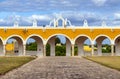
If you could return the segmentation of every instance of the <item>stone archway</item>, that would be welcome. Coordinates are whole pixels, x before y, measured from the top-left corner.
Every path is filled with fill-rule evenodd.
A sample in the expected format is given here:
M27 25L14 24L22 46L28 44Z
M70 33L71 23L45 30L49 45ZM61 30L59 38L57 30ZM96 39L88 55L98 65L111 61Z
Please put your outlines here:
M5 52L4 51L4 43L2 38L0 36L0 56L4 56Z
M30 55L43 56L44 49L43 51L44 47L43 42L43 39L38 35L30 35L26 40L26 47L27 49L26 50L26 55ZM29 44L35 45L34 48L36 49L30 49L30 47L28 49L27 47L29 46L31 45Z
M56 56L56 48L55 50L56 47L55 40L57 36L61 36L65 37L66 44L65 42L64 46L66 47L65 52L65 56L71 56L71 41L68 36L67 36L63 34L57 34L50 36L47 40L47 42L50 46L50 56ZM61 43L60 45L62 45ZM46 50L47 50L47 49L46 48Z
M24 51L24 45L23 47L24 42L23 38L21 36L17 35L11 35L13 36L9 36L6 40L5 43L6 45L9 41L10 42L14 44L13 50L13 54L12 55L22 56L24 52L23 49ZM5 48L6 52L7 54L7 50Z
M120 56L120 35L116 36L118 37L115 37L114 41L115 47L115 55Z
M111 45L112 43L110 37L109 37L106 35L99 35L95 38L94 43L96 43L97 47L97 52L95 53L99 56L105 55L103 54L102 49L103 51L103 41L107 40L107 42L108 42L111 49L111 51L109 52L107 52L107 54L104 54L106 55L112 52L113 47L112 49Z
M86 51L85 52L84 48L85 44L84 46L86 40L90 43L86 45L89 47L89 49L92 43L91 38L86 35L80 35L78 36L77 36L75 40L75 44L77 45L78 51L78 56L84 56ZM91 50L88 52L92 52L92 47ZM88 53L91 54L93 53ZM86 53L86 55L87 55L87 54Z

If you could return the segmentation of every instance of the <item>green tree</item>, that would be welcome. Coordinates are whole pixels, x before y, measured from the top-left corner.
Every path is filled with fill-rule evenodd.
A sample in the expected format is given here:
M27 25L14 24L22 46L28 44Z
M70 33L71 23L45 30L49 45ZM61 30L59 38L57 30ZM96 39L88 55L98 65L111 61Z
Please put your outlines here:
M103 44L105 45L102 45L102 52L105 53L110 53L111 51L111 46L107 44ZM103 49L103 47L105 48L107 49Z
M56 56L65 56L66 54L66 49L65 45L61 45L63 46L56 46L55 48Z
M50 56L50 45L48 43L46 46L46 56Z
M57 36L55 40L55 45L61 42L60 41L60 40Z
M35 42L33 42L26 45L26 50L31 51L37 51L37 43Z

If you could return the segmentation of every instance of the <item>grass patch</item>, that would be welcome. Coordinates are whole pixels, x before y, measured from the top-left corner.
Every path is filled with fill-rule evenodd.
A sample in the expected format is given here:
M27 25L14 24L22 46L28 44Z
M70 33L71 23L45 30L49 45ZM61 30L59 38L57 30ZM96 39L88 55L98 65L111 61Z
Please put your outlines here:
M102 56L98 57L83 57L89 60L91 60L105 66L115 69L120 71L120 56Z
M11 70L21 66L22 65L36 58L34 57L0 57L0 75L2 75Z

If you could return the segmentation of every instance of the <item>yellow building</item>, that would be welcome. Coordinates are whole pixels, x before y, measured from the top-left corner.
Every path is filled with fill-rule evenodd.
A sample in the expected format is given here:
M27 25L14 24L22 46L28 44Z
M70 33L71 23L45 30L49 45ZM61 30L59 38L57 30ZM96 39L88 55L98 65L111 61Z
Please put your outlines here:
M13 43L11 44L6 44L6 51L13 51L14 49L14 44Z
M93 49L89 46L84 46L84 51L91 52L92 50ZM98 48L94 47L94 51L95 50Z
M29 27L24 26L20 26L17 24L14 25L14 27L1 27L0 30L0 45L2 48L0 50L4 52L2 52L0 53L1 55L5 55L5 46L7 45L7 41L11 38L14 38L18 43L18 49L19 55L26 55L26 45L27 41L29 38L33 38L37 43L38 44L37 51L37 56L46 56L46 48L45 48L47 43L49 43L51 46L51 51L50 51L52 56L56 55L55 54L55 49L54 42L55 44L54 37L58 35L62 35L66 37L66 54L67 56L71 56L71 51L72 53L72 56L74 56L74 46L77 45L79 50L78 55L80 56L84 55L83 52L84 54L83 50L87 48L89 50L91 50L91 54L94 55L94 45L97 44L97 48L98 56L101 56L102 54L101 48L102 46L102 41L107 38L110 40L111 50L111 55L120 55L120 26L112 27L105 26L103 25L99 27L94 26L90 27L88 25L86 19L83 23L83 26L75 26L71 24L69 20L65 19L61 16L56 19L52 20L49 25L46 25L46 27L41 26L37 27L37 23L35 23L34 21L33 26L27 26ZM91 44L91 49L87 47L85 48L83 47L85 40L86 40L89 39ZM59 20L62 20L62 27L59 27ZM66 24L69 23L68 25ZM50 26L53 25L52 27ZM72 47L72 51L71 50ZM115 52L113 51L115 50ZM9 48L9 45L8 46ZM114 48L115 46L115 49Z

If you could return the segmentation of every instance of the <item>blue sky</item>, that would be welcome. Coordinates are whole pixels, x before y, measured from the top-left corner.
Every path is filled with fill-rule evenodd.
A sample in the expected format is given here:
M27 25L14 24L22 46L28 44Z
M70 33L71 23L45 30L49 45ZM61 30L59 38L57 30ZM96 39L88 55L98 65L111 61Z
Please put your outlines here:
M91 26L100 26L103 20L104 21L106 22L108 26L115 26L120 25L120 0L0 0L0 26L13 26L14 22L17 21L19 22L19 25L24 26L32 25L33 20L35 19L38 21L38 25L48 25L50 21L51 20L61 15L65 18L67 18L71 21L73 25L78 25L82 26L83 24L83 20L85 20L85 18L88 22L88 25ZM63 41L64 43L64 40Z
M101 25L102 20L103 21L106 21L107 25L110 26L120 25L120 0L0 0L0 26L5 26L3 25L12 26L15 20L17 20L18 21L20 25L24 26L25 25L32 25L32 23L33 19L37 19L38 23L38 25L48 25L50 20L51 20L56 17L57 17L61 14L63 17L67 18L71 21L73 25L83 25L83 20L86 19L87 19L90 26L96 26Z

